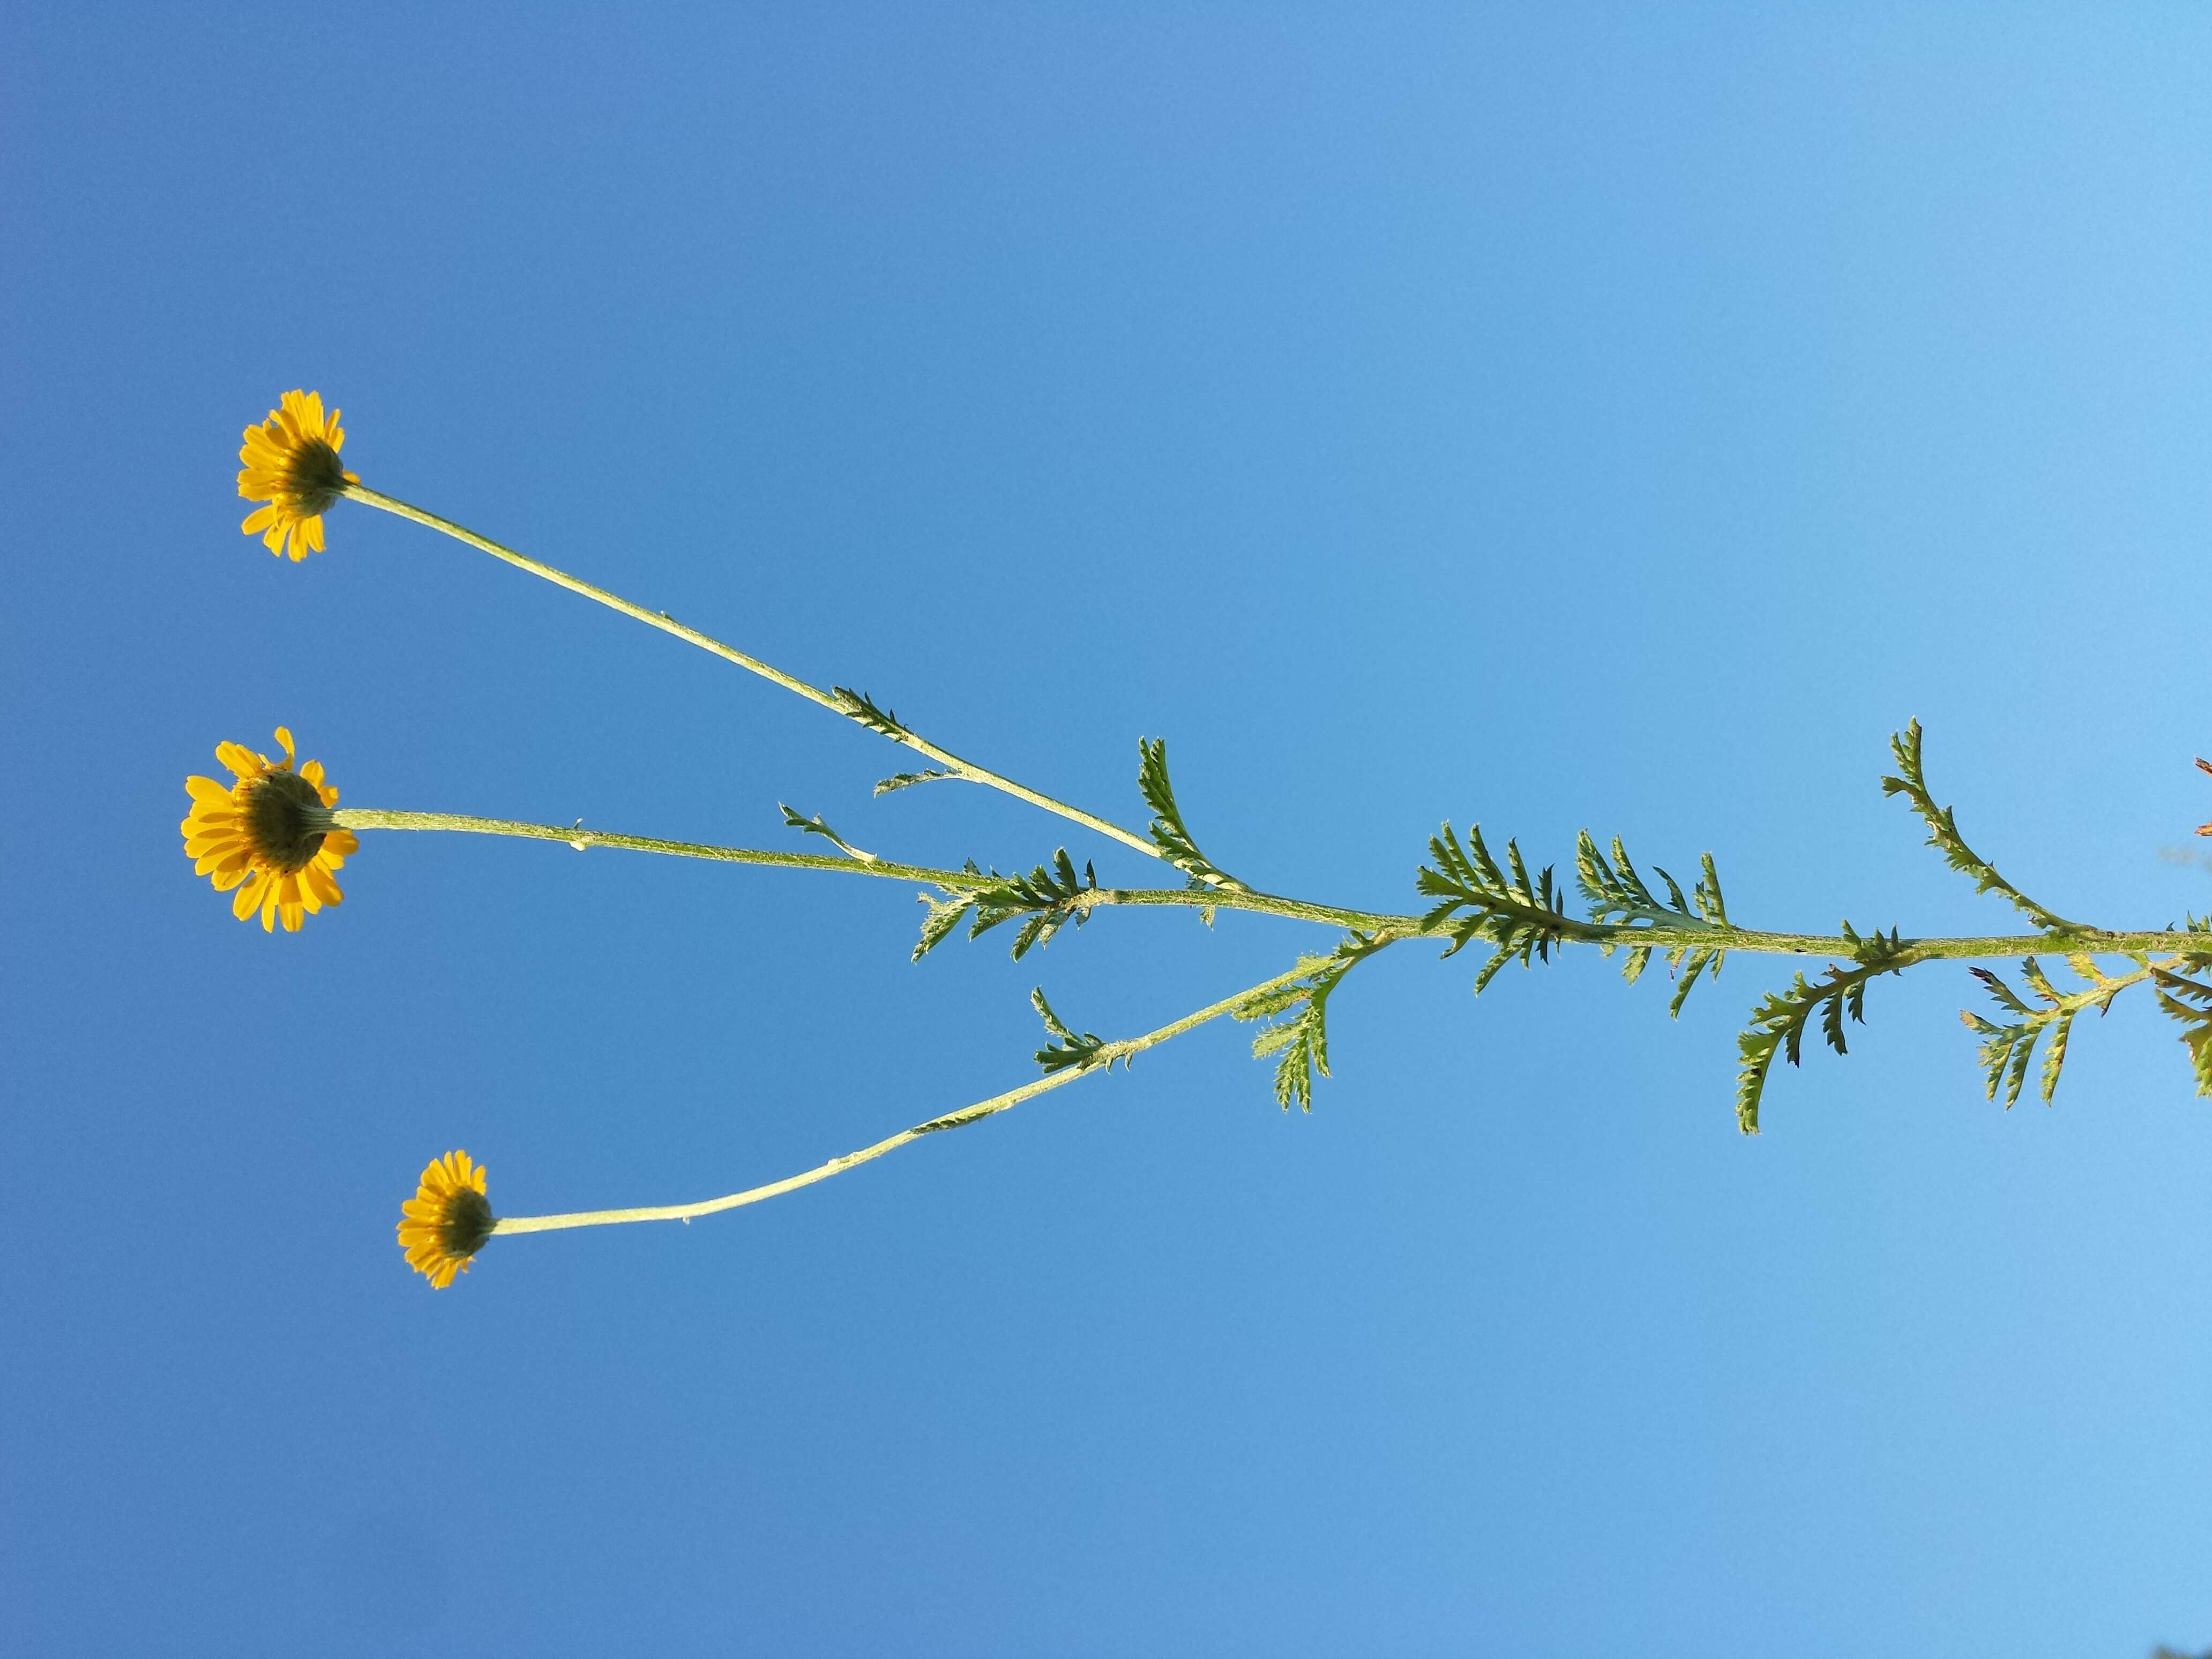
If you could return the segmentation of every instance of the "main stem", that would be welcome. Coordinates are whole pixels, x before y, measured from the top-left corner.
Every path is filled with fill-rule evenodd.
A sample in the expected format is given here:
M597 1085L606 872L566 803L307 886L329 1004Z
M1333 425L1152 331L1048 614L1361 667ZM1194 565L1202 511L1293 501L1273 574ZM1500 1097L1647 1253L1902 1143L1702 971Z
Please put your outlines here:
M1145 1035L1103 1045L1091 1064L1053 1073L1022 1086L910 1127L890 1137L793 1176L722 1197L687 1204L500 1218L492 1229L495 1236L636 1222L688 1220L763 1201L823 1181L936 1133L962 1127L1001 1112L1172 1039L1238 1009L1252 1000L1303 978L1306 969L1295 968Z
M648 611L610 592L520 553L443 518L362 485L350 483L341 492L349 499L430 527L504 562L713 653L817 704L851 720L855 712L843 699L659 612ZM901 726L896 733L870 726L951 771L957 778L992 787L1111 838L1152 857L1164 856L1148 838L969 762Z
M955 891L979 891L993 884L970 872L849 856L729 847L474 816L344 807L331 814L335 825L351 830L393 830L470 833L562 842L580 850L607 847L713 861L827 872L921 883ZM1321 923L1401 939L1423 933L1422 916L1329 906L1249 890L1100 888L1085 891L1076 902L1084 909L1110 906L1229 908ZM1703 926L1672 927L1583 922L1562 918L1560 931L1568 942L1627 948L1706 948L1755 954L1854 957L1853 943L1846 938ZM2004 958L2035 954L2117 954L2203 952L2207 935L2184 932L2094 933L2057 939L2045 933L1900 939L1913 960Z

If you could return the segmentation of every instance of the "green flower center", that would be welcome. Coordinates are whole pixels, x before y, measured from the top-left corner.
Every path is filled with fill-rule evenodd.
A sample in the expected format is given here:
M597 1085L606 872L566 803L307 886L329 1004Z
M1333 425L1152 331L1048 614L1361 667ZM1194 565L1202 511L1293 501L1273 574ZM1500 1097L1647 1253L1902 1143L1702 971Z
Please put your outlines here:
M254 781L245 796L244 811L247 831L256 853L283 872L296 872L311 863L322 847L331 820L315 787L289 769L268 771Z
M309 439L291 455L286 471L289 489L297 499L297 509L301 516L317 516L329 509L336 501L346 482L345 471L337 453L321 439Z
M487 1199L471 1188L462 1188L449 1198L439 1229L440 1247L447 1255L471 1258L490 1237L495 1221Z

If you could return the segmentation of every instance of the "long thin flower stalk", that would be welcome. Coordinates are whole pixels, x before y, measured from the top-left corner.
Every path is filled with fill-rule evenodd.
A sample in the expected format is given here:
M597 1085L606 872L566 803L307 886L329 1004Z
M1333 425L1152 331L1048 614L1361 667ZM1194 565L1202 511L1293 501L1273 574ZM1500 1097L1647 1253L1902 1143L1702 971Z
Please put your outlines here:
M491 1231L496 1236L652 1221L685 1221L754 1204L827 1180L931 1135L978 1122L1146 1050L1234 1012L1258 998L1302 980L1310 970L1303 964L1137 1037L1107 1043L1099 1048L1090 1063L1055 1072L1029 1084L907 1128L892 1136L795 1175L719 1198L684 1204L499 1218Z
M844 696L819 688L692 628L522 554L440 516L356 483L348 483L339 493L349 499L432 528L507 563L716 655L833 712L860 721L946 769L951 777L994 788L1158 859L1166 856L1145 836L1013 781L940 747L902 726L876 723Z
M999 884L991 877L964 870L917 866L881 859L712 845L555 825L461 815L348 807L331 813L331 822L349 830L387 830L460 832L562 842L580 851L605 847L714 861L836 872L927 884L953 891L984 891ZM1100 888L1085 890L1073 903L1078 909L1107 906L1227 908L1400 936L1420 932L1420 917L1325 905L1247 890Z
M720 862L826 872L932 884L952 891L986 890L993 881L969 871L914 865L884 860L698 843L565 826L453 814L344 807L331 813L331 821L343 829L459 832L561 842L580 850L604 847ZM1280 916L1401 939L1431 932L1420 915L1376 912L1322 904L1251 890L1101 888L1086 890L1076 902L1077 908L1128 907L1215 908ZM1771 955L1852 957L1859 942L1843 935L1808 934L1726 927L1586 922L1562 916L1553 925L1571 942L1623 948L1686 946ZM2011 958L2051 951L2054 941L2046 934L1901 938L1896 967L1927 961ZM2177 931L2090 933L2065 947L2097 956L2203 951L2205 935Z

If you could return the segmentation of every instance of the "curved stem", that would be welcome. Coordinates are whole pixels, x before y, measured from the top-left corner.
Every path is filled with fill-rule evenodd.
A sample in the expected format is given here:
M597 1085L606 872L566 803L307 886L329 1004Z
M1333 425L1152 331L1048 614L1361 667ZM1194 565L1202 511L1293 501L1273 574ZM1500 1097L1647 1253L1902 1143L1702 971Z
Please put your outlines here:
M832 1177L932 1134L968 1126L1112 1065L1237 1011L1252 1000L1304 978L1309 970L1302 966L1275 976L1142 1036L1103 1045L1091 1064L1050 1074L1029 1084L915 1126L890 1137L791 1176L722 1197L686 1204L499 1218L493 1228L494 1236L649 1221L689 1220L763 1201Z
M833 691L826 691L672 618L665 613L648 611L610 592L514 550L447 520L362 485L351 484L341 492L349 499L430 527L514 566L719 656L823 708L858 721L951 769L957 778L992 787L1155 857L1164 858L1161 850L1145 836L968 761L901 726L887 727L862 718L850 702Z

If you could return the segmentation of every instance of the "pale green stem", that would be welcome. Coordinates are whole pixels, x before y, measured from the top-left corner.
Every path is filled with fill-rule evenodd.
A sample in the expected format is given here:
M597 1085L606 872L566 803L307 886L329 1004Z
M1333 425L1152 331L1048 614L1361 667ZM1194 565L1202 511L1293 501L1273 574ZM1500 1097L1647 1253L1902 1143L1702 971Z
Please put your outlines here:
M604 589L529 557L431 513L357 483L346 486L342 493L349 499L430 527L510 564L691 644L758 675L793 693L851 720L855 711L842 699L673 619L665 612L651 611ZM963 759L901 726L896 734L870 726L949 769L959 779L987 786L1108 836L1150 856L1164 858L1163 852L1146 837Z
M689 1220L759 1202L823 1181L932 1134L974 1123L1133 1056L1237 1010L1254 999L1301 980L1308 970L1301 967L1285 972L1140 1036L1104 1044L1090 1064L1054 1073L1022 1086L908 1128L890 1137L793 1176L720 1198L687 1204L499 1218L493 1228L495 1236L635 1222Z
M594 847L608 847L714 861L831 872L930 884L953 891L981 891L997 884L991 878L963 870L915 866L880 859L717 846L568 827L460 815L345 807L331 813L331 823L349 830L402 830L473 833L562 842L580 851ZM1144 889L1098 888L1083 891L1073 908L1084 909L1115 905L1233 908L1405 937L1419 931L1419 918L1324 906L1247 890Z
M1898 942L1900 967L1921 961L2018 957L2032 955L2063 957L2070 955L2136 955L2160 951L2203 954L2212 951L2212 937L2202 933L2084 931L2056 938L2048 933L1940 938L1902 937ZM1819 956L1856 960L1852 941L1842 936L1805 935L1732 927L1655 927L1574 923L1562 930L1565 939L1624 948L1645 945L1665 951L1681 947L1758 954Z
M830 872L922 883L956 891L975 891L993 884L970 872L848 856L716 846L584 829L461 815L343 807L330 815L335 825L352 830L408 830L483 834L565 843L580 850L608 847L714 861ZM1317 922L1397 939L1441 932L1423 929L1421 916L1327 906L1249 890L1185 889L1097 889L1085 891L1076 903L1084 909L1110 906L1226 908ZM1736 952L1854 958L1853 942L1842 936L1808 935L1695 924L1683 926L1603 924L1555 918L1565 940L1618 948L1710 949ZM2203 953L2212 947L2207 934L2182 932L2106 933L2089 931L2056 939L2047 933L1901 939L1911 961L2015 957L2029 955Z

